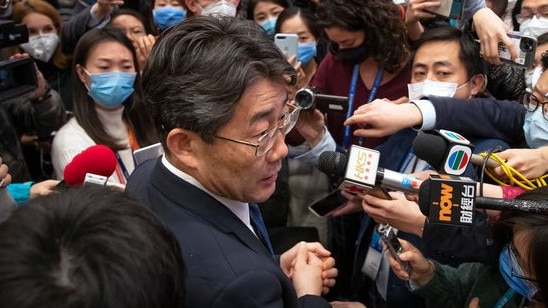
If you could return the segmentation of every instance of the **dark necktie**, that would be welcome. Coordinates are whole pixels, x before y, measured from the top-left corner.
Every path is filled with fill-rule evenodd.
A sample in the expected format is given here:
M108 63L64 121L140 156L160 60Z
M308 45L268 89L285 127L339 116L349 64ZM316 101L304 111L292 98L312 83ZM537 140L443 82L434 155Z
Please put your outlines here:
M273 249L265 225L259 208L257 204L249 203L250 218L251 222L256 232L258 237L264 245L270 252L274 256Z

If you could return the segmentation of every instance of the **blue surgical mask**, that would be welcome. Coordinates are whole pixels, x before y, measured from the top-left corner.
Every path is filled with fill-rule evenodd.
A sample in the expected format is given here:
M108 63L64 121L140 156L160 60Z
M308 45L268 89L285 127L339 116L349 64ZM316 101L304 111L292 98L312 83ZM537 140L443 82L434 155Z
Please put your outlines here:
M299 43L298 46L298 61L300 61L301 62L303 66L307 66L310 62L313 57L316 56L316 43L314 42L312 43Z
M270 37L274 37L275 33L275 26L277 21L277 17L272 17L259 23L260 25Z
M522 271L516 258L511 254L510 249L507 244L502 250L499 257L499 269L506 283L515 291L521 295L531 300L537 291L537 288L530 282L524 279L517 277L512 274L512 268L517 269L522 275Z
M183 21L186 15L186 11L181 7L167 6L159 7L153 10L153 17L155 25L162 31L170 27L178 24Z
M530 148L538 148L542 146L548 145L548 120L545 119L542 113L542 107L539 106L536 110L532 112L528 111L525 114L525 119L523 127L524 135L527 143Z
M88 95L98 104L105 108L114 109L120 107L123 103L134 91L134 84L136 76L136 73L122 72L118 71L114 72L98 73L90 74L85 68L84 71L91 77L91 84L88 90Z

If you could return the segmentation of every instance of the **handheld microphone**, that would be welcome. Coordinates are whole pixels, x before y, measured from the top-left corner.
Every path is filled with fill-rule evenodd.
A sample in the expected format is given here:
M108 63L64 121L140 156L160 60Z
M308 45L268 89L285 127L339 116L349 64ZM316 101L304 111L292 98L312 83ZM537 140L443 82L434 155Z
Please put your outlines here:
M417 178L390 170L378 167L380 155L378 151L354 145L349 148L348 157L342 153L330 151L323 152L320 156L317 165L318 169L323 172L343 179L338 189L357 195L365 195L368 191L376 186L380 186L388 189L409 192L417 192L422 182Z
M421 134L418 134L413 143L413 149L417 157L429 163L441 173L455 175L462 175L468 165L472 153L473 145L465 138L461 135L457 133L445 130L435 130L431 131L426 131Z
M102 145L95 145L89 147L74 157L72 161L65 167L63 174L64 179L61 183L69 187L81 185L81 184L85 183L86 174L91 174L96 176L109 177L114 173L117 164L117 160L115 154L109 147Z
M548 214L548 203L531 200L522 200L493 198L476 196L475 192L477 183L469 178L446 175L431 175L429 180L424 181L419 190L419 206L423 215L428 216L430 223L448 224L462 226L471 226L472 224L475 208L505 211L524 212L538 214Z
M461 166L464 168L456 168L463 172L469 162L475 165L483 165L484 159L482 156L465 152L462 153L462 159L458 160L458 156L455 149L452 150L451 145L440 135L431 131L426 131L417 135L413 142L413 149L416 156L421 159L427 162L436 169L443 173L458 175L463 173L451 173L447 172L447 168L450 171L454 169L448 166ZM500 165L494 160L489 158L487 161L487 167L492 168L498 167ZM466 154L470 159L465 159Z

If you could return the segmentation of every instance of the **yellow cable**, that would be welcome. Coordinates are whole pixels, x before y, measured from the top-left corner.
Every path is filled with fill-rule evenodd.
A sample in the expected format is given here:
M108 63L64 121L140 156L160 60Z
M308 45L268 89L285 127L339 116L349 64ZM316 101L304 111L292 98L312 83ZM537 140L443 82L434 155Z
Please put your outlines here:
M506 185L517 186L522 188L526 190L531 190L543 186L547 186L546 182L546 178L548 178L548 174L535 179L528 179L517 170L506 163L507 162L495 153L492 153L489 158L497 162L501 167L503 171L507 178L505 179L501 179L499 178L487 169L485 171L488 176L500 185ZM478 154L485 158L488 154L485 152Z

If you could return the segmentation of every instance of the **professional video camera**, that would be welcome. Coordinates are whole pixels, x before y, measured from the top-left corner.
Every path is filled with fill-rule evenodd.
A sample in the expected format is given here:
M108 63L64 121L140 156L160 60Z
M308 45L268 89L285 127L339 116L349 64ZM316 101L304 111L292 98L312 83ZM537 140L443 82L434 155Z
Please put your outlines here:
M11 59L0 61L0 102L16 97L20 96L37 88L37 79L33 61L30 57L24 59ZM23 24L15 24L15 22L10 20L0 20L0 49L28 42L29 35L27 26ZM9 0L0 0L0 10L7 10L11 4Z

